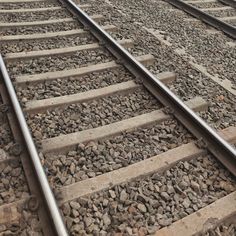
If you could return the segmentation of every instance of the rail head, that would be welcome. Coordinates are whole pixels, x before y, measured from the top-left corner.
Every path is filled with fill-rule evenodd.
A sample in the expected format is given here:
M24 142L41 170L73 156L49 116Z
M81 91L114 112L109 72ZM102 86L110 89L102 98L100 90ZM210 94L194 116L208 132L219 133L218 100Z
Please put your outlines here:
M138 78L142 80L145 87L165 106L170 107L173 112L173 114L195 137L203 141L211 153L221 161L224 166L233 174L236 176L236 150L222 138L217 133L189 108L160 81L130 54L127 50L122 47L107 33L83 11L71 0L59 0L63 3L69 7L69 8L83 25L113 54L126 68Z
M21 130L30 158L40 187L46 204L47 204L47 208L50 215L55 233L55 235L60 236L68 236L68 234L53 194L48 182L47 178L42 165L35 145L28 126L27 124L22 110L16 94L11 80L6 68L2 55L0 53L0 73L2 77L6 87L13 109Z

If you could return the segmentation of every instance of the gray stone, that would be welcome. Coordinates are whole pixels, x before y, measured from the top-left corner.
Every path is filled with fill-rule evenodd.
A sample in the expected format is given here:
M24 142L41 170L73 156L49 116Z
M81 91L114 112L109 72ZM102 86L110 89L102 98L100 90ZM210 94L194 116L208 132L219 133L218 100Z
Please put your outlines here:
M67 216L69 216L71 212L71 209L68 203L66 203L64 204L62 210L63 208L63 213Z
M76 224L72 226L71 229L72 232L76 232L76 233L80 234L83 230L84 229L82 225L78 224Z
M138 204L137 207L142 213L146 213L147 211L147 209L145 205L143 204Z
M185 208L185 209L189 208L190 204L191 206L191 201L187 198L185 198L183 202L184 203L182 203Z
M167 185L167 190L168 194L174 193L175 191L173 186L171 185Z
M94 222L94 219L91 217L84 217L84 222L87 228L88 227Z
M190 165L189 164L188 162L184 162L183 164L185 169L188 170L189 170Z
M107 226L111 224L111 220L107 213L103 215L103 218L102 218L105 225L106 226Z
M70 168L70 173L73 174L75 173L75 169L76 167L74 163L71 163Z
M107 206L109 202L107 199L104 199L103 202L103 206Z
M126 231L128 234L129 235L133 235L132 228L128 227L126 227Z
M123 202L127 200L128 196L125 190L123 189L120 194L120 200Z
M73 209L72 210L72 215L75 219L76 218L79 216L79 212L77 210Z
M156 192L160 192L160 189L158 185L153 186L155 187Z
M22 171L22 169L20 168L16 168L12 170L11 175L15 177L21 176L20 175Z
M79 210L80 208L81 207L79 203L74 201L71 201L70 204L71 207L76 210Z
M196 182L195 181L191 181L191 187L194 188L192 189L198 193L200 192L200 185Z
M179 187L183 190L184 190L188 187L188 183L182 180L179 184Z
M0 148L0 160L3 161L1 160L6 160L7 159L7 155L5 151L4 150Z
M161 194L160 194L162 198L166 201L168 201L170 198L169 194L166 192L161 192Z
M116 194L113 190L109 190L110 195L112 198L116 198Z
M172 223L172 219L163 219L165 218L158 220L158 223L161 225L159 226L165 227L171 224Z

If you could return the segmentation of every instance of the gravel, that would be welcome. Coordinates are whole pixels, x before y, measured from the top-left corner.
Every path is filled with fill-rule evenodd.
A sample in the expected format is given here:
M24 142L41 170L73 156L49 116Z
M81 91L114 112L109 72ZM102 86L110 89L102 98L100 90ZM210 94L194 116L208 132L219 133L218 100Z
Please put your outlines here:
M230 10L218 11L207 11L207 13L216 17L223 17L236 16L236 10L234 9L228 9Z
M16 13L1 13L0 17L0 21L3 22L26 22L30 20L31 21L39 21L56 19L67 18L71 17L72 15L67 12L67 11L63 9L61 10L57 10L41 12L34 12Z
M41 226L37 215L31 212L23 207L21 207L18 209L18 213L21 214L21 218L19 222L9 223L5 224L1 224L0 229L0 234L3 235L17 235L26 236L30 235L35 236L43 236L43 234L41 230Z
M13 41L8 43L6 42L1 43L1 47L0 49L2 54L9 53L13 53L27 51L34 51L52 49L68 47L83 45L97 42L97 41L92 35L88 33L87 35L83 35L64 37L59 37L51 39L47 39L43 40L44 39L38 40L33 40L25 42L19 41L13 42Z
M196 6L198 8L214 8L221 7L225 6L225 5L219 2L204 2L204 1L201 3L191 3L191 5Z
M2 155L0 159L6 159L6 156L12 151L10 151L11 149L14 145L14 140L12 136L11 130L8 124L9 123L3 123L5 124L0 124L0 148Z
M37 100L60 96L67 95L84 92L92 89L96 89L119 83L128 81L134 79L132 75L128 71L123 68L112 70L107 70L103 72L97 72L89 74L79 78L62 79L58 79L53 81L45 81L47 82L31 85L26 86L28 87L17 87L17 94L21 99L25 101L30 100Z
M136 234L142 235L152 233L156 230L190 214L235 190L236 185L227 171L219 167L211 157L206 158L201 157L193 161L181 163L161 175L157 174L121 185L91 196L87 198L82 198L64 205L63 210L67 226L71 231L73 235L83 234L104 235L116 232L124 232L129 235ZM114 0L120 8L127 4L134 4L128 13L129 17L115 15L109 18L113 14L110 10L107 22L117 23L121 30L116 36L120 39L124 33L137 40L138 47L132 51L134 55L144 51L153 52L158 61L150 68L154 74L167 69L177 71L179 77L172 89L185 100L199 94L212 103L210 111L200 114L215 127L226 127L236 122L231 116L235 113L235 99L199 73L191 69L181 57L172 54L173 47L186 47L188 52L193 53L192 44L201 41L197 50L197 56L202 49L202 54L197 57L197 61L209 64L209 68L215 70L220 76L233 78L231 70L234 66L232 59L235 49L230 49L224 46L227 38L223 37L204 35L201 27L196 27L198 34L192 33L190 25L188 31L192 36L185 40L186 34L183 23L176 27L166 27L174 29L167 35L176 39L171 50L159 44L155 38L142 29L138 29L134 24L135 19L149 27L159 28L162 22L170 18L172 22L181 22L181 19L176 20L173 13L169 14L161 8L156 9L145 1L136 2L118 1ZM76 151L71 151L66 155L57 155L45 161L45 168L51 183L56 186L63 186L129 165L172 148L193 139L179 124L172 120L151 128L141 129L120 135L112 139L96 143L80 144ZM32 123L35 137L41 139L41 129L46 130L46 135L60 135L58 129L62 128L63 132L74 132L79 128L75 127L83 121L82 129L102 125L101 121L104 115L108 117L105 122L111 123L116 119L124 118L143 111L142 103L143 99L137 100L139 93L133 98L133 104L129 104L126 109L121 109L123 105L119 98L115 97L116 115L110 113L114 111L114 104L108 99L80 105L72 105L63 110L57 109L46 114L37 114ZM92 60L89 55L78 54L73 57L48 58L50 60L32 60L24 64L28 69L23 69L23 63L18 61L17 66L10 66L12 75L29 74L49 71L46 67L50 67L50 71L61 70L65 68L74 68L82 63L77 57L86 57L86 63L97 59L97 53ZM66 83L59 80L58 86L49 81L48 93L33 96L37 99L54 96L59 96L62 92L58 92ZM38 29L34 27L8 31L13 34L61 30L64 26L52 27ZM78 80L69 80L72 93L90 89L90 86L100 86L95 84L83 88L78 85L72 89L74 83L78 84ZM25 194L23 180L11 177L11 181L22 190L17 190L17 194L21 195ZM6 187L6 195L2 196L2 201L11 201L17 199L8 185ZM214 43L211 49L206 48L209 53L206 61L204 42ZM93 108L98 114L94 118L88 117L86 112L92 115ZM33 89L28 87L29 94L24 95L32 97ZM140 17L140 11L148 13L144 18ZM4 175L0 181L7 181L8 177ZM55 127L54 120L58 120L59 127ZM5 174L7 168L3 167L1 174ZM157 18L152 19L152 13L157 14ZM107 9L102 7L101 11L105 14ZM227 57L225 61L221 61L228 51ZM17 168L13 168L13 172L21 172ZM24 89L19 92L23 96ZM102 1L96 1L98 6ZM211 51L213 47L216 48L213 53ZM221 63L216 63L216 57ZM77 118L80 111L81 117ZM184 44L188 41L188 47ZM126 20L126 25L122 25ZM66 94L71 92L66 90ZM100 111L105 108L105 112ZM130 102L130 98L126 101ZM75 119L71 119L72 115Z
M235 236L236 234L236 224L224 223L221 224L215 228L210 230L207 232L199 236Z
M4 106L2 102L1 95L0 98L0 205L1 205L21 199L23 197L28 195L28 189L23 171L20 162L16 158L18 159L17 146L14 141L5 111ZM15 159L10 161L9 158Z
M49 180L52 185L56 187L57 186L68 185L75 182L89 178L127 166L174 148L184 143L189 143L192 139L191 135L179 124L173 120L168 120L159 125L155 125L150 128L140 128L134 131L127 132L104 141L92 142L85 144L79 144L76 150L68 152L66 155L54 155L47 154L43 160L45 168L47 171Z
M93 234L94 235L112 235L120 233L127 235L137 234L142 235L152 234L157 230L170 224L200 209L235 190L236 184L228 172L224 169L210 156L203 156L188 162L181 162L171 169L160 174L156 173L152 175L131 181L98 193L72 201L63 205L62 210L65 217L67 227L70 231L71 235Z
M0 206L2 207L6 204L21 200L29 196L29 191L23 169L19 157L16 152L16 146L13 139L9 125L8 125L6 113L2 112L2 100L0 95ZM19 214L22 214L19 222L15 221L0 225L0 235L17 235L26 236L31 235L38 236L42 236L40 224L37 218L37 215L24 208L20 207L21 208L17 208Z
M14 160L10 160L6 162L0 162L0 205L16 201L28 196L29 191L27 185L23 170L19 161L15 159Z
M0 161L3 160L7 159L10 154L11 150L10 152L11 149L14 145L14 140L12 135L11 130L9 126L7 116L5 111L4 113L5 106L2 102L1 95L0 98Z
M27 196L29 192L24 174L19 158L18 145L15 144L8 121L2 101L1 96L0 97L0 205L6 204L23 198ZM0 231L1 233L1 226Z
M0 128L0 147L1 149L5 149L7 151L10 147L12 145L13 139L10 128L6 120L5 119L6 119L6 117L2 118L2 114L1 117L0 115L1 119L1 120L2 122L1 121ZM5 121L2 121L2 120L3 118Z
M4 10L15 9L26 9L37 8L41 8L54 7L58 6L58 2L53 3L51 0L51 2L43 1L44 2L40 1L42 2L35 2L19 3L1 3L0 5L0 9L6 9Z
M210 79L192 68L188 63L192 55L195 59L195 62L207 67L209 73L216 74L221 78L226 78L235 81L234 64L236 52L236 48L227 46L226 42L231 40L222 34L211 35L206 33L206 27L201 23L197 23L194 32L191 24L187 24L184 20L187 14L176 15L176 12L171 12L167 10L166 5L151 0L133 1L124 1L110 0L111 5L105 3L101 0L99 0L92 4L98 15L102 12L112 24L116 25L120 30L114 35L117 39L124 38L132 38L135 43L134 49L140 50L144 53L152 53L156 59L156 63L149 69L155 74L165 71L174 71L177 75L177 81L169 88L183 100L187 100L196 96L200 96L210 103L210 109L201 116L213 127L218 129L227 127L236 124L235 114L236 110L235 104L236 98ZM155 30L164 38L170 42L170 46L163 45L151 34L146 31L143 27ZM184 56L180 56L173 52L176 49L185 49L186 53Z
M100 99L96 99L89 102L85 102L81 104L73 104L68 106L64 108L55 108L54 110L36 114L28 115L28 123L32 130L35 138L39 132L45 138L54 137L63 134L71 133L93 128L100 126L105 125L112 123L152 111L160 108L161 107L157 100L153 97L145 90L140 89L135 92L131 92L126 95L114 95Z
M87 66L91 64L96 64L108 62L113 60L113 58L108 51L101 49L96 50L88 50L78 51L70 55L64 55L48 57L44 58L42 57L35 59L25 60L7 63L8 68L11 76L22 75L30 74L43 73L53 71L59 71L72 69L84 66Z
M165 7L154 2L150 5L150 0L136 1L119 1L114 0L109 1L117 7L120 10L126 14L126 18L124 15L118 16L117 10L112 10L117 13L110 19L113 23L118 24L120 29L124 28L122 34L127 33L131 34L132 31L128 31L129 25L133 21L140 22L139 29L142 25L148 28L158 29L160 31L164 31L165 37L169 38L173 48L185 48L186 52L195 58L196 62L207 67L208 71L213 74L218 74L220 78L225 79L225 78L230 79L234 84L235 82L234 72L236 57L236 48L227 46L226 42L232 40L222 34L206 34L206 25L200 22L186 23L184 19L189 15L182 13L182 17L178 12L171 12ZM111 8L109 11L109 16L112 15ZM103 7L102 11L104 12L105 8ZM122 20L118 19L122 17ZM193 31L193 26L195 30ZM96 8L95 4L94 8Z
M49 25L39 26L26 26L10 28L2 28L0 32L2 36L11 35L24 35L40 33L54 32L70 30L81 28L82 28L82 25L79 23L75 21L76 22L71 22L57 23Z

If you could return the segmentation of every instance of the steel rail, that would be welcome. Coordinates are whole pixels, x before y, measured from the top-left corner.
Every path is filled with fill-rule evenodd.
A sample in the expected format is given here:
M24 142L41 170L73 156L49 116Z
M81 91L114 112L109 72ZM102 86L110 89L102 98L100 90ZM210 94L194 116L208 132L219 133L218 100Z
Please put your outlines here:
M195 7L180 0L164 0L166 1L178 8L179 8L193 16L200 19L202 21L216 28L221 30L228 35L235 39L236 39L236 27L233 26L227 23L222 21L215 17L206 13Z
M217 0L224 4L230 6L234 8L236 8L236 1L234 0Z
M8 73L4 62L1 53L0 55L0 71L2 76L14 110L17 119L29 153L36 175L46 203L55 231L55 234L59 236L68 236L68 234L57 205L53 194L48 182L46 175L42 166L40 160L38 153L33 140L29 129L25 119L20 105L11 80Z
M141 79L145 87L165 106L169 107L173 111L173 115L196 137L203 140L209 151L221 161L226 168L228 168L236 177L236 150L222 138L198 116L190 109L160 81L140 63L126 50L122 47L107 33L83 11L71 0L60 0L63 4L67 5L72 12L84 26L88 30L117 58L119 63L121 63L133 74L138 78Z

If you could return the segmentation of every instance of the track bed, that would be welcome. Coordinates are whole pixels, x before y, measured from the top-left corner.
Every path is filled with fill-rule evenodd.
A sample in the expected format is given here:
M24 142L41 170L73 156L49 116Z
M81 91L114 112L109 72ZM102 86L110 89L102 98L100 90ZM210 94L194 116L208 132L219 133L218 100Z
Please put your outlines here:
M235 204L236 188L235 177L211 154L212 148L199 139L187 124L164 102L165 98L157 94L155 85L149 86L144 74L141 78L123 58L117 59L117 54L97 36L95 37L92 27L85 27L64 0L60 1L12 0L8 2L0 0L0 33L1 51L9 77L13 85L38 153L42 168L53 194L64 224L59 224L71 235L215 235L219 232L226 232L233 235L235 231L235 222L229 217L236 214ZM114 1L81 2L76 3L94 20L139 62L155 75L155 79L161 82L181 97L185 105L191 109L214 127L218 135L234 146L236 139L234 96L223 86L216 84L202 69L196 70L196 61L187 57L181 48L172 48L172 41L160 31L156 30L152 19L148 29L145 18L140 24L136 18L143 3L134 3L127 15L122 12L127 6L125 1L121 1L120 6L115 7L118 2ZM34 190L42 187L30 177L33 172L26 160L29 160L27 149L18 151L23 140L14 117L14 107L7 109L3 103L11 104L6 95L6 89L2 87L0 108L4 111L0 117L0 131L1 135L0 150L1 189L0 198L0 216L7 208L10 212L7 220L0 217L0 234L11 232L20 235L60 235L54 221L48 220L47 206L43 200L45 196L41 192ZM234 10L228 8L225 12L210 11L215 17L230 17L234 15ZM174 10L165 2L154 2L173 14ZM200 7L206 8L217 7L222 4L209 1ZM129 17L134 17L128 26ZM226 78L233 81L233 76ZM147 12L144 6L142 12Z

